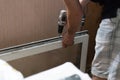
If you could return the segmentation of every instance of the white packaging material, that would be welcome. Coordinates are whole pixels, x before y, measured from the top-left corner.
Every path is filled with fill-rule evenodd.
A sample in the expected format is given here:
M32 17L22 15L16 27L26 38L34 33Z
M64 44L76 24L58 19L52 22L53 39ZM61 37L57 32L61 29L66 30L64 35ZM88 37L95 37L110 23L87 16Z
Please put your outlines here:
M74 66L72 63L68 62L65 63L61 65L51 69L41 72L37 74L35 74L26 78L24 78L22 74L11 66L6 62L0 59L0 80L68 80L68 78L74 75L78 75L79 76L81 80L91 80L91 79L87 73L84 73ZM69 79L72 80L74 79ZM77 78L76 80L78 80Z
M11 66L6 62L0 59L0 80L24 80L24 78L22 74Z
M82 79L80 80L91 80L91 79L87 73L84 73L77 68L71 63L69 62L67 62L63 64L54 68L44 71L34 75L30 76L24 79L27 80L64 80L66 78L75 74L80 75L78 76Z

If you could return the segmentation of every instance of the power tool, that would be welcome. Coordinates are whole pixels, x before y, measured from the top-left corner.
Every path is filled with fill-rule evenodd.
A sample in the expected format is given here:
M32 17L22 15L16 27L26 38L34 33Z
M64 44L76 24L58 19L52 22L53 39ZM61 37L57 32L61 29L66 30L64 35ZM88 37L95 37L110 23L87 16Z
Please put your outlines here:
M67 19L66 10L61 10L58 18L58 34L61 35L63 31L63 29L67 22Z
M63 31L64 27L67 23L67 15L66 10L61 10L59 15L58 22L58 34L61 35ZM82 28L85 24L85 15L83 15L81 20L80 25L81 29L80 27L81 31L80 29L81 32Z

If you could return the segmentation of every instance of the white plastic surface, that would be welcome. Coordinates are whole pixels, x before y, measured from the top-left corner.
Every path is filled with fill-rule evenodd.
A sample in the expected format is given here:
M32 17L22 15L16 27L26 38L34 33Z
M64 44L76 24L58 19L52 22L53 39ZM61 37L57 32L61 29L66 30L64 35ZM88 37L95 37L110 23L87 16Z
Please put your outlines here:
M92 79L88 76L89 75L82 72L71 63L70 62L66 62L68 63L65 63L61 65L56 67L49 70L44 71L40 73L30 76L24 79L27 80L61 80L72 75L77 74L81 77L81 80L90 80Z
M11 66L6 62L0 59L0 80L24 80L23 75L22 76L21 72L18 71Z

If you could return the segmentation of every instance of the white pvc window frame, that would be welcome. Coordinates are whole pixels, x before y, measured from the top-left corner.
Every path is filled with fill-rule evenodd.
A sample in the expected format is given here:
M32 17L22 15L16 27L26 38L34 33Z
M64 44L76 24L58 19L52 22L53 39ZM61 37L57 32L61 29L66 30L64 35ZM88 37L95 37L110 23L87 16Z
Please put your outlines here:
M6 61L9 61L25 57L30 56L37 54L38 54L49 51L57 49L62 48L62 45L61 40L57 40L59 41L50 42L40 45L38 45L26 48L22 47L22 49L17 49L19 50L14 49L11 51L10 51L3 53L0 52L0 58ZM88 46L89 36L88 34L82 34L84 35L76 36L74 40L75 43L73 44L77 44L82 43L81 55L80 62L80 70L84 72L85 72L86 67L87 53Z

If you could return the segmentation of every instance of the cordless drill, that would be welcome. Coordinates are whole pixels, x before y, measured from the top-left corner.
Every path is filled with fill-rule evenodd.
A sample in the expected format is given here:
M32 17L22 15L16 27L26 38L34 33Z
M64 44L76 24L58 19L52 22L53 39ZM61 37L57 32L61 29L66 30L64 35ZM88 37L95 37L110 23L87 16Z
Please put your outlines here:
M66 10L61 10L58 18L58 34L61 35L63 31L65 24L66 26L67 20Z
M66 26L67 21L67 17L66 10L61 10L59 15L58 22L58 34L61 35L63 31L65 24ZM85 23L85 15L83 15L80 23L80 26L83 27ZM82 28L81 29L82 31Z

